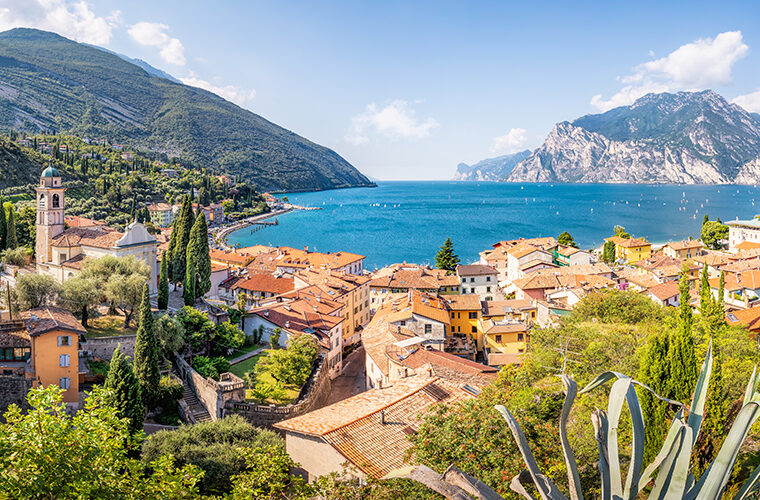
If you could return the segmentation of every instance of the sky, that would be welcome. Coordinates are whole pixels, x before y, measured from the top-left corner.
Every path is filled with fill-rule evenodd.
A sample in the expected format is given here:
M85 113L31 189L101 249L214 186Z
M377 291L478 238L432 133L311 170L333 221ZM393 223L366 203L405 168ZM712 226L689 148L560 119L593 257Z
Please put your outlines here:
M382 1L221 1L0 0L0 31L21 26L49 30L78 41L95 44L148 62L190 85L205 88L288 129L335 150L365 174L378 179L451 179L459 162L473 163L482 159L540 146L555 123L629 104L647 92L712 89L752 112L760 112L760 2L632 2Z

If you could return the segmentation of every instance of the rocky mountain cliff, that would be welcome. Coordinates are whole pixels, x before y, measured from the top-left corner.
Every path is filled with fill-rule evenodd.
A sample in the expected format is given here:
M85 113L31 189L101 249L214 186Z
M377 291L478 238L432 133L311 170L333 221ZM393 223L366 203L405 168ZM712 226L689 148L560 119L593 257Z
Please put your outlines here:
M531 150L525 150L520 152L504 155L497 157L483 160L471 165L464 163L460 163L452 180L469 181L496 181L501 180L508 176L519 162L525 159L531 154Z
M712 91L649 94L637 100L633 105L616 108L602 114L584 116L572 122L557 123L541 147L516 166L506 180L515 182L659 183L713 184L722 183L755 183L760 181L760 116L748 112Z
M123 144L127 147L158 152L188 160L196 165L240 176L263 190L313 190L373 185L369 180L336 152L314 143L206 90L181 84L165 77L154 69L106 51L69 40L53 33L33 29L17 28L0 33L0 128L36 132L40 131L99 137Z

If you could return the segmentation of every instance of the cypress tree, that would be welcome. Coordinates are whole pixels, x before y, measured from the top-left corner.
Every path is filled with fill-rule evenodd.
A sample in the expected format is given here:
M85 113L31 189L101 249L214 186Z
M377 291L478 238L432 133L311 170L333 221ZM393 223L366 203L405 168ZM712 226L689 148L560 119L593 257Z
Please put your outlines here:
M134 361L134 370L142 390L143 400L147 405L152 405L155 401L155 396L159 386L160 376L158 349L153 323L153 317L150 304L149 289L147 283L143 286L143 296L139 314L139 323L136 338Z
M6 232L6 249L14 249L18 247L18 242L16 233L15 218L15 213L12 205L9 209Z
M642 359L639 375L639 380L648 386L658 394L663 395L667 394L669 374L670 370L668 357L669 343L668 335L664 333L658 333L650 336L647 343L647 353ZM654 397L648 390L642 389L639 394L645 425L645 443L644 458L646 463L651 462L657 454L664 440L667 429L665 417L668 409L667 404Z
M133 434L142 430L145 413L145 406L142 399L142 393L139 382L131 365L121 352L119 344L116 349L111 359L109 369L104 386L111 391L106 399L106 403L116 409L118 418L128 418L130 430Z
M731 402L728 397L725 381L722 376L722 369L723 355L717 344L713 342L713 366L708 388L708 393L704 413L704 420L695 448L694 456L696 461L695 468L697 477L703 473L714 458L727 434L726 423Z
M447 237L444 243L440 248L435 257L435 261L437 269L445 270L451 272L455 270L460 261L458 256L454 252L453 244L450 238Z
M725 310L724 307L725 283L725 271L721 271L719 282L718 295L716 302L716 309L718 315L719 313L722 319Z
M177 232L175 244L172 254L172 274L175 282L183 282L186 272L186 252L189 241L189 237L190 231L194 222L192 214L192 207L189 197L185 197L178 220L175 222L173 231Z
M669 385L666 396L681 402L689 402L692 396L698 373L692 330L692 314L690 305L688 267L684 265L679 285L680 292L679 301L679 316L677 328L671 335L668 353L670 368Z
M7 231L6 216L4 208L4 200L0 195L0 250L6 250L6 233Z
M195 279L194 284L194 300L202 296L210 290L211 286L210 278L211 272L210 251L208 243L208 230L205 216L202 212L199 213L191 230L187 253L188 270L190 267L190 262L192 258Z
M606 241L603 247L603 261L607 263L613 263L615 260L615 243L611 241Z
M195 288L197 281L197 274L194 256L192 254L188 256L188 261L186 267L186 274L184 282L183 294L184 304L187 306L192 306L195 304L196 294Z
M159 287L157 301L158 310L165 310L168 306L169 291L168 276L168 256L164 255L161 261L160 275L159 280Z
M711 313L712 305L712 296L708 278L708 273L707 266L706 263L703 267L701 275L700 296L700 314L705 317Z

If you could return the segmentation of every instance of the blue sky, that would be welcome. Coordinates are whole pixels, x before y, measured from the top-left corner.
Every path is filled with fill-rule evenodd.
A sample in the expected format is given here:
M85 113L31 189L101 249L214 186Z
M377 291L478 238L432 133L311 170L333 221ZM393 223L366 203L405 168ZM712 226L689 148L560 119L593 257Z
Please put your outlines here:
M646 91L713 89L749 109L760 113L760 2L504 2L220 1L0 0L0 30L21 26L37 27L143 59L190 84L210 89L276 123L337 151L363 172L379 179L447 179L453 175L456 165L539 145L555 123L629 102Z

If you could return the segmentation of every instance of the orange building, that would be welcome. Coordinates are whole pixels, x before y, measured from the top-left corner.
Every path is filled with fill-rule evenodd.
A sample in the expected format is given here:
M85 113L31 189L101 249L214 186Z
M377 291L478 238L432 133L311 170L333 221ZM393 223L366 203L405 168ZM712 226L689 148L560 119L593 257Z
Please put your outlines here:
M64 390L63 397L65 403L79 404L79 335L87 333L84 327L69 311L55 307L45 307L23 312L20 319L0 322L0 371L22 373L27 377L33 379L35 386L57 385Z

